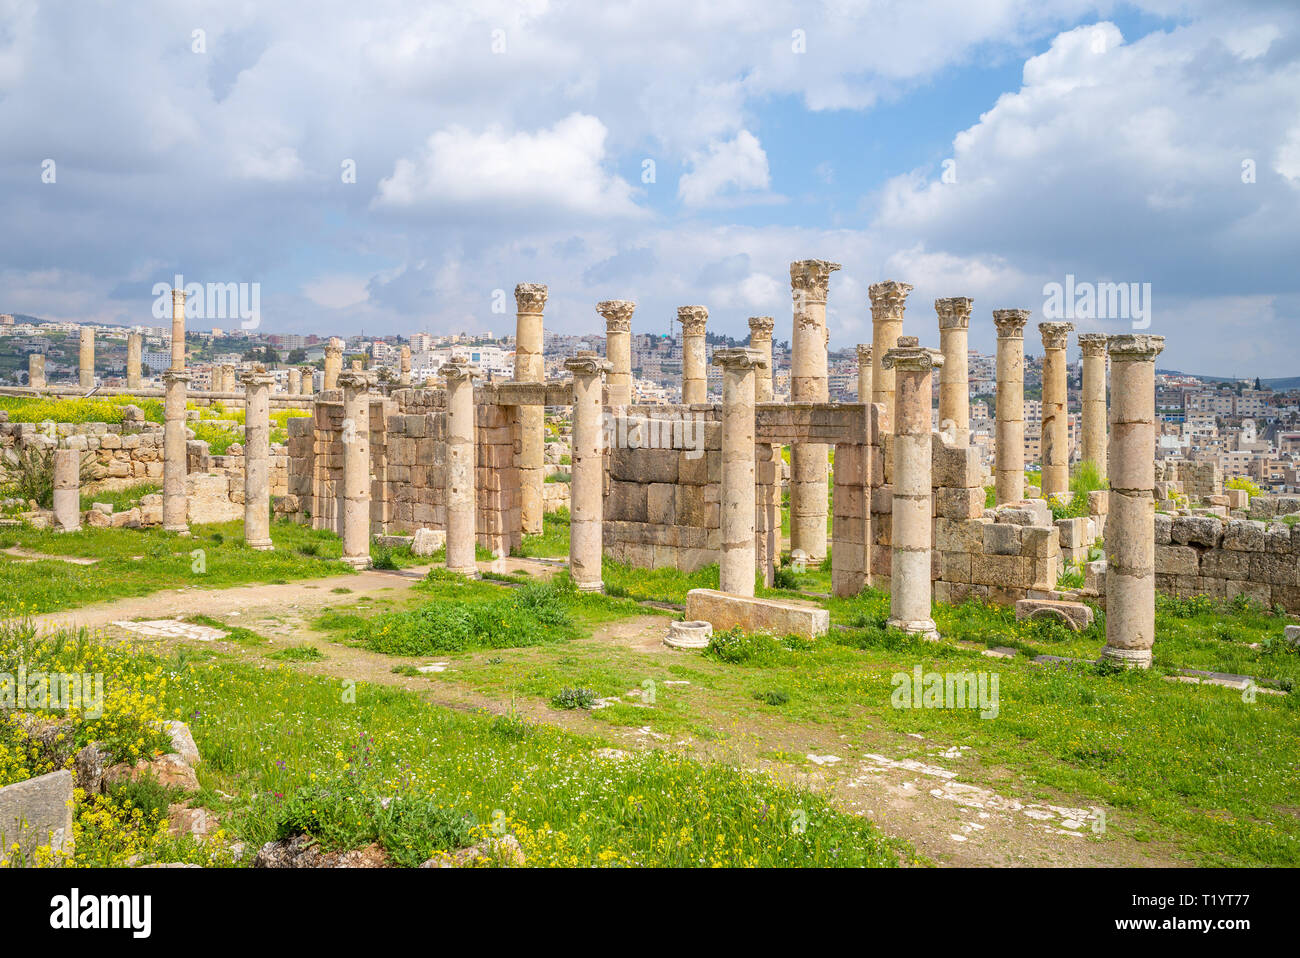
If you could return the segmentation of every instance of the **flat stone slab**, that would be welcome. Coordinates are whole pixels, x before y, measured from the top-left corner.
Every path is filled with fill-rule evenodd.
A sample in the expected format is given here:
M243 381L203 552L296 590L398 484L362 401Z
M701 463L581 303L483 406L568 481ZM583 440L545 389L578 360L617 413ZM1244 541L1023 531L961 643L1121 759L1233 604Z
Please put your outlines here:
M1017 654L1017 650L1009 647L995 647L983 650L981 654L987 657L1001 658L1008 659L1015 658Z
M190 623L175 619L137 621L119 620L111 624L130 632L152 638L184 638L199 641L213 641L222 640L227 637L227 633L221 629Z
M1094 622L1094 613L1092 608L1082 603L1056 600L1028 598L1017 600L1015 604L1016 621L1021 621L1048 618L1056 619L1063 622L1075 632L1083 631Z
M709 622L715 630L726 630L738 626L746 632L763 632L781 636L794 635L810 639L828 634L830 625L829 612L823 608L807 602L746 597L709 589L692 589L687 594L686 618Z
M36 848L47 845L55 852L73 853L73 796L74 780L71 772L63 769L0 788L0 845L7 849L6 857L13 858L12 846L17 843L24 858L29 858Z

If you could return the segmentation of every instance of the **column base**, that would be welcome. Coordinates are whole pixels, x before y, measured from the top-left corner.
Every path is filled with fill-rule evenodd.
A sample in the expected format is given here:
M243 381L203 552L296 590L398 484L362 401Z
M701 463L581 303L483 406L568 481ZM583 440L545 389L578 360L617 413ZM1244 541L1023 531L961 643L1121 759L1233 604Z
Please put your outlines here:
M474 580L480 578L480 573L477 566L460 567L456 568L448 566L446 571L450 573L463 575Z
M274 548L273 542L269 539L261 541L246 541L246 545L250 548L259 551L272 551Z
M171 525L163 524L163 531L173 532L183 536L188 536L190 533L187 525Z
M371 559L369 555L363 556L348 556L344 555L341 560L346 564L359 571L367 569L371 567Z
M886 627L896 629L918 637L926 641L939 641L940 637L935 623L931 619L919 620L905 620L890 618L886 623Z
M1107 646L1103 648L1100 660L1131 668L1139 668L1144 669L1149 668L1152 663L1153 657L1150 649L1126 649Z
M604 590L603 581L597 580L590 582L579 582L575 581L575 586L577 591L587 593L603 593Z

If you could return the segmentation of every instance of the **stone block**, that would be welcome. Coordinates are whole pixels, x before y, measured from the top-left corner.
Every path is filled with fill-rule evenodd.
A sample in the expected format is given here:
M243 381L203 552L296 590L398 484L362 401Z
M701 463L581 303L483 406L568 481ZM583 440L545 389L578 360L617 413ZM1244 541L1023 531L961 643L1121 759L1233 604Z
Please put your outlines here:
M5 856L14 863L13 845L19 845L20 860L30 861L35 848L48 845L53 852L73 853L73 797L74 779L71 771L63 769L0 788L0 845L5 848Z
M747 632L769 633L777 636L794 635L810 639L825 635L829 630L829 612L825 609L807 602L744 597L709 589L693 589L688 592L686 615L688 619L709 622L716 631L724 631L737 626Z
M1173 519L1171 530L1172 541L1177 544L1194 545L1216 549L1222 536L1224 524L1216 518L1204 516L1178 516Z
M1063 622L1075 632L1083 631L1094 622L1094 613L1092 608L1082 603L1065 601L1025 598L1015 602L1015 612L1017 621L1052 618Z
M1197 550L1188 545L1157 545L1155 568L1156 574L1186 576L1195 576L1200 574L1199 556Z
M985 555L996 556L1017 556L1021 554L1022 544L1022 532L1023 526L998 522L983 525L982 551Z

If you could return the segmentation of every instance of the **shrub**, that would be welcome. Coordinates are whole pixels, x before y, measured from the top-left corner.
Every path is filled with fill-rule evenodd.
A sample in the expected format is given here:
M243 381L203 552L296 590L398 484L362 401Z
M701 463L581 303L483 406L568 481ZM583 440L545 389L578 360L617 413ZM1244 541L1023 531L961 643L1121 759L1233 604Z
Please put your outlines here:
M595 703L597 697L594 691L588 688L582 687L575 688L566 686L559 691L551 700L553 706L562 709L591 709Z
M8 471L10 480L9 493L24 500L34 500L42 509L51 509L53 504L54 456L51 448L29 444L19 452L5 450L4 463ZM83 484L93 479L94 456L87 453L81 457L79 481Z
M1254 497L1262 494L1262 488L1249 478L1242 476L1229 478L1225 483L1225 489L1242 490L1247 492L1250 497Z

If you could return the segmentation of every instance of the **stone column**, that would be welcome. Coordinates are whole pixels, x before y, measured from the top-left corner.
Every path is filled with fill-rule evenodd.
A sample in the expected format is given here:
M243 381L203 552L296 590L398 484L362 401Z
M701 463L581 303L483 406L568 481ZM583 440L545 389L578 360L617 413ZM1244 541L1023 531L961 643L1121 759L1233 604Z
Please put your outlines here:
M1041 421L1042 497L1050 501L1054 495L1069 493L1069 453L1067 355L1068 337L1074 326L1067 322L1043 322L1038 325L1045 350L1042 371L1042 417Z
M677 320L682 323L682 402L687 405L705 403L707 399L707 380L705 335L708 313L706 306L682 306L677 309Z
M606 381L609 405L628 405L632 403L631 331L631 319L637 304L631 301L614 300L598 302L596 310L606 321L606 336L605 357L611 365Z
M614 363L598 357L593 351L580 351L575 358L567 359L564 366L573 376L571 506L569 563L571 575L579 591L602 591L604 457L603 453L602 402L603 379Z
M760 491L756 507L756 562L763 576L764 585L772 586L776 561L780 555L781 453L781 445L756 445L756 482ZM749 348L758 352L766 365L755 368L755 403L770 403L774 401L774 383L772 358L773 316L749 317L748 323L750 329Z
M953 445L970 446L969 380L968 369L968 331L972 300L964 296L935 300L940 332L940 346L944 359L939 388L939 426L941 433L948 430L947 422L952 424Z
M399 382L402 387L409 387L411 384L412 357L410 345L401 345L399 361Z
M167 531L188 533L188 502L186 488L187 458L186 396L191 374L183 369L169 369L163 373L164 387L164 459L163 482L163 528Z
M1109 337L1108 343L1112 369L1109 464L1110 487L1105 539L1107 555L1106 590L1106 644L1101 657L1130 666L1144 668L1151 664L1155 624L1155 509L1154 494L1155 432L1155 359L1165 346L1163 336L1127 334Z
M830 273L840 268L839 264L820 260L805 260L791 263L790 272L793 306L793 328L791 342L791 400L795 403L824 403L828 401L828 336L825 315ZM796 442L791 449L790 541L792 550L802 550L814 564L827 556L828 468L826 444Z
M539 405L518 406L520 450L517 462L520 481L521 530L524 535L540 534L543 530L544 435L544 407ZM517 309L515 381L542 383L545 377L543 352L544 334L544 309L548 295L546 284L525 283L515 286Z
M755 373L767 366L760 350L733 348L715 350L713 364L722 368L722 389L721 540L720 591L752 597L755 591L756 556L755 551L755 514L756 492L755 463Z
M995 438L995 495L997 505L1022 501L1024 497L1024 394L1023 373L1024 353L1023 330L1030 314L1028 309L1000 309L992 312L997 335L996 376L997 380Z
M291 367L288 371L288 388L287 390L290 395L297 395L301 393L302 374L300 369L296 367Z
M95 344L95 330L93 326L83 325L80 329L79 374L79 384L81 389L86 390L92 389L95 384L94 360Z
M932 370L943 366L944 358L939 351L920 347L916 337L899 337L897 346L886 353L882 366L896 374L896 403L894 420L891 577L890 617L887 625L933 640L939 638L931 614L932 582L932 512L933 506L931 416Z
M894 415L895 379L894 369L884 366L883 360L888 351L894 348L902 333L905 304L907 296L913 288L910 284L890 280L869 286L869 293L873 324L873 346L872 403L885 405L885 425L892 424Z
M858 401L865 405L873 403L873 363L872 359L873 349L873 344L858 344L856 348L858 367Z
M440 373L446 382L447 398L446 443L446 569L475 578L478 574L475 556L476 536L476 418L472 381L482 373L462 357L455 357L441 367Z
M221 375L220 383L217 391L231 393L236 391L236 370L234 364L225 364L220 367Z
M171 368L178 371L186 369L185 331L186 327L186 294L184 290L178 289L172 289L173 310L171 344Z
M315 369L309 365L302 368L301 383L302 393L305 397L314 395L314 377Z
M1107 338L1103 333L1079 334L1078 339L1083 354L1082 365L1082 399L1081 403L1082 433L1082 459L1094 463L1101 478L1105 479L1108 475L1107 460L1107 405L1106 394L1107 352Z
M128 333L127 340L125 379L127 389L139 389L142 383L142 335L138 333Z
M32 353L29 356L29 387L39 389L46 388L45 359L44 354Z
M371 477L369 439L369 416L371 376L363 370L349 370L338 373L337 385L343 392L343 487L342 560L358 570L370 567L370 523Z
M324 372L323 389L330 390L338 388L338 378L342 371L344 340L332 336L327 343L324 354Z
M54 449L53 454L53 507L55 526L57 530L67 532L77 531L80 527L80 451L73 449Z
M245 393L245 432L244 436L245 502L244 535L245 543L254 550L265 551L274 549L270 534L270 505L269 394L275 377L260 366L256 366L242 376Z

